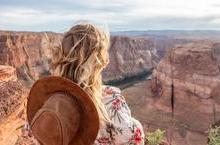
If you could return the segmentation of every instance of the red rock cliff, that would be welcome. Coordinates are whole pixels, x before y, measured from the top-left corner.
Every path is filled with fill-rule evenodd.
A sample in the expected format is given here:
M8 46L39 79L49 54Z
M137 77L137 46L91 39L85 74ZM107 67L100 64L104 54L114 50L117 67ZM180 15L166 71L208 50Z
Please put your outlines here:
M35 80L44 75L50 74L49 65L51 59L52 49L55 46L59 45L62 38L62 34L52 33L42 33L20 32L0 32L0 64L5 64L13 66L17 69L18 77L22 79L26 82L31 82ZM150 69L156 64L158 60L155 49L153 49L153 45L151 41L147 39L141 38L128 37L118 36L113 36L111 39L111 46L109 50L110 54L110 63L108 67L104 70L103 75L104 81L113 80L136 74Z
M20 127L24 124L24 105L26 94L25 96L24 90L20 83L17 80L16 72L14 67L8 66L4 66L0 65L0 144L3 145L14 145L21 133Z
M147 71L151 69L157 64L158 58L156 52L156 51L153 46L153 44L150 40L142 38L131 37L119 36L113 36L111 39L111 44L109 52L110 54L110 62L106 69L104 70L103 75L104 79L107 80L111 80L120 79L124 77L134 75L144 71Z
M215 124L220 122L220 102L215 100L219 100L220 93L219 89L220 79L220 67L219 69L220 61L219 62L220 54L220 47L219 43L217 43L206 41L200 42L179 46L171 50L166 56L159 64L153 73L152 86L152 90L157 97L157 101L154 105L154 107L163 112L171 113L171 109L173 105L175 127L180 131L180 136L185 139L183 144L189 143L191 138L191 143L200 145L202 144L206 145L206 135L205 133L211 125ZM183 129L185 132L183 133Z
M13 32L1 32L0 35L0 64L6 65L10 65L16 68L17 74L18 72L18 77L23 79L27 81L29 81L37 79L43 75L49 73L49 68L48 63L52 53L50 48L53 48L54 45L58 44L61 37L61 35L60 34L50 33L43 33Z

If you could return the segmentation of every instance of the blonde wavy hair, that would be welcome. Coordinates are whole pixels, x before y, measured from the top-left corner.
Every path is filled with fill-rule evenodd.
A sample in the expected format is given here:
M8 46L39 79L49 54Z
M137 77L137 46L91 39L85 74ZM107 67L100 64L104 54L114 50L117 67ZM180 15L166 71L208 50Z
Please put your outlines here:
M101 72L107 65L109 61L108 51L109 45L109 33L105 32L101 29L91 24L87 23L82 23L74 26L67 32L64 35L61 45L53 55L52 63L54 74L63 77L67 78L75 82L85 90L89 94L97 108L100 118L105 120L109 122L109 118L106 110L101 100L102 94L102 77Z

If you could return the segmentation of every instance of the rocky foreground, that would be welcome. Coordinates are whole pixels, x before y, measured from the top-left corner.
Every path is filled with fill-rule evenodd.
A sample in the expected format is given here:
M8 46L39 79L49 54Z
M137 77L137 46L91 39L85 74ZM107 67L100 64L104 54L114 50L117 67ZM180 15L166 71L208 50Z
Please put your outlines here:
M158 66L153 73L151 82L146 81L124 90L124 95L127 97L135 116L140 119L145 126L145 130L149 130L159 128L165 129L167 133L167 140L176 145L203 145L207 144L207 131L210 126L215 124L219 124L220 120L220 90L219 92L220 78L219 62L220 54L220 47L219 43L215 43L208 41L205 41L179 46L170 50L166 57L162 59Z
M26 96L27 96L24 89L21 84L17 79L15 68L14 68L10 66L4 66L0 65L0 144L3 145L11 145L15 144L15 143L21 135L21 129L24 124L25 118L25 108L24 108Z

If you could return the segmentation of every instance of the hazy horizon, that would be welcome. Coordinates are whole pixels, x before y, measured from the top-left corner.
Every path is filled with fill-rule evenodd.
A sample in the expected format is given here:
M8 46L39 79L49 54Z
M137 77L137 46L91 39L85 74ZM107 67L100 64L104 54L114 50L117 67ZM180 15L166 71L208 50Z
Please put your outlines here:
M40 2L37 0L31 0L27 1L23 0L13 0L13 2L6 0L1 0L0 11L0 30L25 31L33 31L38 32L43 31L64 32L75 23L80 20L87 20L108 29L112 32L125 31L134 31L179 30L220 30L220 1L216 0L209 1L207 0L169 0L169 2L162 0L155 0L151 1L141 0L128 0L124 1L118 0L86 0L82 1L60 0L47 0Z
M178 29L174 30L176 29L160 29L162 30L156 29L140 30L135 30L131 29L133 30L128 30L110 31L110 33L118 33L122 32L120 33L127 32L160 32L164 31L171 32L179 32L177 31L182 32L180 31L184 32L188 32L186 31L191 32L219 32L220 34L220 28L219 30L215 29L217 30L212 29L214 30L208 29L201 30L199 29L188 29L182 30ZM45 30L42 31L38 30L40 31L36 30L14 30L4 29L0 29L0 33L1 31L4 32L31 32L35 33L36 31L36 33L45 32L58 33L62 33L66 31L60 32Z

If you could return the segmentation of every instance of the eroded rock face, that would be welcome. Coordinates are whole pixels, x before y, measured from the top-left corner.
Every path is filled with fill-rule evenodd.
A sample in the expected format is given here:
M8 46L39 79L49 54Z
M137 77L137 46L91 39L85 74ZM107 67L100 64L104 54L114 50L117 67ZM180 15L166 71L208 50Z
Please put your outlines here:
M0 32L0 64L6 65L10 65L15 67L19 78L30 84L32 84L34 80L36 80L45 75L51 74L49 65L51 61L52 53L60 43L62 38L62 34L54 33L41 33L19 32ZM109 50L110 56L110 63L103 73L103 77L105 81L113 80L122 78L127 76L134 75L146 71L150 70L158 61L156 49L154 49L153 44L150 40L142 38L138 38L118 36L113 36L111 39L111 46Z
M201 145L206 144L206 140L203 139L208 135L205 133L211 125L220 122L220 104L218 101L220 96L220 92L218 91L220 82L220 70L219 66L220 50L220 44L208 41L199 42L180 46L179 46L171 50L166 56L159 64L157 68L154 70L151 84L151 88L153 92L156 99L154 106L156 110L167 115L164 115L164 119L172 117L172 105L173 107L173 116L171 119L174 123L173 125L175 129L179 130L179 134L176 134L180 140L184 141L184 144L196 144ZM190 142L187 138L195 138L194 142ZM169 128L166 125L165 128Z
M24 105L26 94L25 96L24 90L22 86L17 80L16 73L16 69L10 66L4 66L0 65L0 144L3 145L14 145L21 133L20 127L24 124Z
M123 78L127 76L130 76L135 75L144 71L148 71L154 67L155 67L159 60L158 59L157 52L154 48L153 44L150 40L142 38L131 37L119 36L115 36L111 37L111 44L109 52L110 58L110 62L106 69L104 70L103 75L104 80L108 81L109 80L114 80Z
M169 53L160 63L155 71L153 75L157 78L157 80L163 83L163 87L168 87L169 89L173 80L174 87L182 90L186 90L201 98L209 98L213 88L219 83L219 79L220 73L219 63L217 59L219 58L219 54L215 53L215 51L219 51L220 47L217 48L218 44L213 44L210 42L203 43L197 42L199 43L194 43L177 47L169 52ZM162 95L166 95L168 93L164 92ZM163 91L169 90L168 88Z
M16 81L17 80L16 69L12 67L1 65L0 68L0 81Z
M5 65L9 65L15 67L19 78L24 80L28 82L34 81L35 80L42 76L50 73L48 64L50 60L52 54L53 48L59 44L61 38L61 34L51 33L38 33L18 32L1 32L0 35L0 64Z

